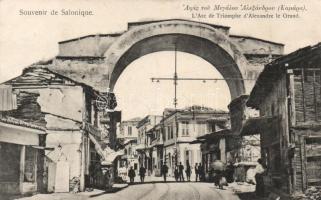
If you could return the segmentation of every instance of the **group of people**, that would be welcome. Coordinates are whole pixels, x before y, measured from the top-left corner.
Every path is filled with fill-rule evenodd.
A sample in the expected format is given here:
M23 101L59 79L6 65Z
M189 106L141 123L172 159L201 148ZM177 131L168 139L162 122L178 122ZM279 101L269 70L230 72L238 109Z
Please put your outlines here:
M263 176L265 172L265 167L264 167L262 159L259 159L255 171L256 195L260 196L264 194L264 187ZM231 182L229 180L234 178L229 178L229 173L225 173L229 171L230 170L222 171L218 170L213 172L215 173L214 180L214 184L218 186L222 189L224 185L227 185L227 182ZM195 181L204 181L205 179L205 171L204 166L200 163L196 163L194 168L195 174ZM185 181L184 176L184 167L180 161L179 165L176 164L174 168L174 176L176 181ZM165 162L164 164L161 164L161 173L164 179L164 182L166 182L166 178L168 173L168 167ZM190 165L187 161L185 172L187 181L190 181L191 173L192 175L192 170ZM139 170L139 174L141 182L143 183L145 178L146 171L145 167L141 166ZM130 183L134 183L134 178L136 175L134 170L131 166L130 169L128 173L128 175L130 179Z
M201 163L196 163L194 168L195 172L195 178L196 176L195 182L200 181L205 179L205 170ZM184 167L180 161L179 165L176 164L174 168L174 176L176 181L185 181L184 176ZM185 171L187 181L190 181L191 173L192 175L192 170L190 165L187 161L187 163Z
M202 164L200 163L196 163L194 168L196 177L195 180L196 182L205 180L205 170ZM174 168L174 176L176 181L185 181L184 174L184 167L180 161L179 165L176 164ZM161 173L165 182L166 182L168 171L168 167L165 163L161 163ZM186 180L190 181L191 176L192 172L192 169L189 163L187 161L186 170L185 168ZM130 179L130 183L133 183L136 176L135 170L131 166L128 172L128 175ZM146 170L145 166L141 166L139 170L140 181L143 183L145 178Z
M140 181L143 183L145 179L146 169L144 166L141 166L139 170ZM132 166L131 166L128 172L128 175L130 179L130 183L133 183L134 181L134 179L136 175L135 171ZM166 181L167 174L168 172L168 168L166 164L167 163L163 164L162 163L161 172L162 173L165 183Z

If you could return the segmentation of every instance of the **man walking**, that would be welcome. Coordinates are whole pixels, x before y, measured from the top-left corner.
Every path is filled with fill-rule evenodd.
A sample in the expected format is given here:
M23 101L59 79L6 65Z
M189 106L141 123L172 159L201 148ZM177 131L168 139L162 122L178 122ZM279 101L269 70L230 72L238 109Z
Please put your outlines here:
M195 163L195 167L194 168L196 177L195 181L197 182L199 178L198 164L199 163Z
M175 164L174 171L174 176L177 183L179 176L179 171L178 166L179 165Z
M202 175L206 175L204 173L204 168L200 162L198 168L199 177L200 181L204 181L204 176Z
M162 165L161 170L161 172L163 176L164 180L165 183L166 181L167 174L168 172L168 168L166 164L166 162Z
M132 166L131 166L129 172L128 173L129 179L130 177L130 182L131 184L134 183L134 178L136 175L134 170Z
M184 181L184 174L183 176L184 167L180 161L179 168L179 179L180 181Z
M189 162L187 162L186 170L185 171L187 179L187 181L190 181L191 171L192 173L191 168Z
M141 166L139 172L141 182L143 183L144 181L146 170L143 166Z

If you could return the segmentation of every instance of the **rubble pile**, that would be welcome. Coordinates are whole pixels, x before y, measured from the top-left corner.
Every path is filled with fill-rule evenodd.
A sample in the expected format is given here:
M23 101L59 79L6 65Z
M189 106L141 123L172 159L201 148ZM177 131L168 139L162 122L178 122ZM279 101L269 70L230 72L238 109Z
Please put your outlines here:
M305 194L301 195L303 196L299 196L293 199L297 200L321 200L321 188L311 187L306 190Z
M321 188L312 187L308 189L307 190L305 193L306 199L313 200L321 200Z

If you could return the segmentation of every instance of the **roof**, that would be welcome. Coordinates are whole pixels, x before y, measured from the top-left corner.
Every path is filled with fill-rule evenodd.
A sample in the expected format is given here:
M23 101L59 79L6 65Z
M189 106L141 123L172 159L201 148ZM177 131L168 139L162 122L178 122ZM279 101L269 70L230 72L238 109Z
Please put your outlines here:
M245 136L259 134L262 129L267 129L268 125L278 118L279 117L273 116L275 117L269 116L264 116L262 117L255 117L247 119L243 125L240 131L240 135L243 136Z
M154 118L155 120L156 121L156 117L157 118L160 119L163 117L159 115L148 115L139 121L137 126L135 127L138 128L139 128L145 124L149 122L151 122L152 118ZM154 122L156 123L157 123L157 122Z
M24 68L22 74L3 83L5 84L9 84L14 85L21 82L28 84L41 84L46 85L51 83L54 82L54 78L49 76L43 72L44 70L54 75L63 79L71 82L77 85L80 85L84 87L89 88L95 92L98 93L94 88L82 82L79 82L73 79L68 77L62 72L55 70L50 67L52 65L39 65L35 64L28 67ZM40 79L39 80L38 82L33 81L36 79ZM28 78L26 78L22 77L25 75L29 77ZM34 76L33 78L29 78L32 76Z
M46 131L46 129L44 127L38 126L34 124L30 123L14 118L10 117L5 117L7 118L2 117L1 119L0 117L0 122L13 125L29 128L38 130L42 131Z
M177 113L188 114L196 114L194 115L203 114L224 114L228 115L230 113L228 112L223 110L210 108L208 107L194 106L190 106L192 107L187 107L183 109L177 109L172 111L173 110L168 109L166 109L171 111L160 121L162 121L162 122L169 118L169 117L173 116Z
M229 121L229 115L225 117L224 116L214 117L209 118L205 121L212 122L225 122Z
M260 74L253 89L252 90L246 105L254 108L258 108L263 99L265 98L272 89L275 82L281 78L285 73L287 69L291 69L307 67L311 67L312 62L319 63L321 62L321 43L313 46L309 46L302 48L287 55L278 58L272 62L266 65L264 69ZM305 61L309 61L310 65L296 65ZM315 67L320 67L317 63Z
M282 43L275 42L268 40L258 38L250 36L236 35L230 35L230 37L238 38L242 38L247 39L255 40L259 41L273 44L283 46L285 45Z
M213 140L222 138L229 137L233 136L231 130L229 129L225 129L221 130L207 134L206 134L202 136L197 137L198 140L203 140L201 139L209 140Z

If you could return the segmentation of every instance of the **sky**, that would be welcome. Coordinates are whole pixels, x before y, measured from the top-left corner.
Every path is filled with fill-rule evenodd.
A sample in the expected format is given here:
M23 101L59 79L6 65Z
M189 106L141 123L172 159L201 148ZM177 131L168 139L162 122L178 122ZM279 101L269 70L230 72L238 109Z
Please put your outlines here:
M308 45L313 45L321 41L321 15L320 11L321 1L315 0L268 1L264 0L208 0L201 1L185 0L139 0L135 1L127 0L33 0L26 1L17 0L0 0L0 83L21 74L23 68L40 60L44 60L55 57L58 52L58 41L79 37L90 34L122 32L126 30L128 22L148 20L169 19L175 18L199 21L232 27L229 33L256 37L285 44L285 54ZM162 52L148 55L133 62L124 72L115 86L115 91L118 96L119 109L124 110L123 119L139 116L151 113L159 113L163 107L172 106L173 84L162 82L158 84L153 83L148 79L152 76L172 76L173 66L163 66L163 60L172 60L173 52ZM305 6L307 11L300 13L300 19L220 19L215 18L199 19L192 18L192 13L198 13L184 10L188 4L190 7L222 5L241 5L239 4L274 6L286 5L295 6ZM190 83L185 82L179 84L179 107L195 103L208 105L225 109L230 100L229 94L226 84L218 82L213 84L196 82ZM179 67L183 76L204 76L217 77L221 76L215 69L203 60L195 56L180 53ZM88 10L93 12L93 16L27 16L19 15L20 11L35 10L55 10L60 11L61 9ZM139 109L131 99L139 99L134 96L142 98L138 101ZM197 99L196 91L207 95ZM135 81L135 75L143 74L142 79ZM195 66L202 66L196 70ZM157 94L158 98L152 98ZM210 94L215 97L209 98Z

